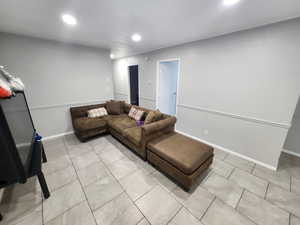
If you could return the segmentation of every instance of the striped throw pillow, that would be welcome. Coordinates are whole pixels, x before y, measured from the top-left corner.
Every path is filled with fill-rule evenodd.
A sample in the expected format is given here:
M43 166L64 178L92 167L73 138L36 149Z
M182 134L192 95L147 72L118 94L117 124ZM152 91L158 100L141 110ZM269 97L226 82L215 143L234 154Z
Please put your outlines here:
M141 120L144 113L144 111L139 110L134 107L131 107L130 111L129 112L128 116L136 120Z
M94 118L101 117L107 115L108 115L108 114L105 108L103 107L99 108L93 109L92 110L88 110L88 117L90 118Z

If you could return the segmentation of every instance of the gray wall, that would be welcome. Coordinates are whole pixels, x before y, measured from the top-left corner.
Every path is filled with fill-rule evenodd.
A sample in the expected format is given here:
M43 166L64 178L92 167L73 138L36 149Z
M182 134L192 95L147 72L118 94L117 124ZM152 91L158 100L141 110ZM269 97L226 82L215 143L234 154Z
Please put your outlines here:
M112 66L109 56L109 51L81 46L65 44L62 43L0 33L0 65L6 65L9 72L21 77L26 86L26 93L28 101L36 127L40 134L46 137L72 131L72 127L70 120L69 109L71 105L79 105L95 103L104 101L113 97Z
M128 99L128 65L138 64L140 69L140 103L146 107L155 107L156 87L157 61L173 58L180 58L181 64L177 111L178 122L176 128L181 131L222 148L232 151L239 155L269 167L276 169L278 161L292 118L300 92L300 69L299 65L300 53L300 19L289 21L220 37L156 51L146 54L115 60L113 71L114 75L115 99Z
M295 153L300 156L300 97L299 99L295 113L292 121L292 125L288 133L284 147L284 149L289 151Z

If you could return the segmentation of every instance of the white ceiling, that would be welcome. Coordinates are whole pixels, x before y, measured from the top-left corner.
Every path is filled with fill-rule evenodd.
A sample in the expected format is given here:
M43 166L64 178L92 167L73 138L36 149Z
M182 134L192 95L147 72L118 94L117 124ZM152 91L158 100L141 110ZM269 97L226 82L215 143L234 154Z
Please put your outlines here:
M0 0L0 31L81 44L110 49L116 57L126 56L189 42L262 25L300 16L300 0L241 0L238 4L231 7L224 7L223 0ZM62 13L70 13L78 19L78 25L74 27L69 27L63 24L60 18ZM130 37L134 32L142 35L143 40L138 43L133 43Z

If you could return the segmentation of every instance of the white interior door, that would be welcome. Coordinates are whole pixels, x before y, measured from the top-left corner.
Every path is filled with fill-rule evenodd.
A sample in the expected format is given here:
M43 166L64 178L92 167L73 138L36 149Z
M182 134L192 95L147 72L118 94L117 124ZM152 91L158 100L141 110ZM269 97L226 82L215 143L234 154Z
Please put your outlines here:
M176 59L176 61L172 61L162 62L159 63L158 90L158 107L160 111L167 114L174 115L176 114L177 89L178 73L179 67L179 63Z

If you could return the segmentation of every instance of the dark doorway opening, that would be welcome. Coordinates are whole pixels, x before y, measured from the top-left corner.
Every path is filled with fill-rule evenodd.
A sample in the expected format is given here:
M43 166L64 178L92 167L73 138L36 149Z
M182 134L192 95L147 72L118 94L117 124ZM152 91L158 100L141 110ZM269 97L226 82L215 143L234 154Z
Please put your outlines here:
M129 72L130 90L130 103L134 105L139 105L139 88L138 71L138 65L132 65L134 66L129 66Z

